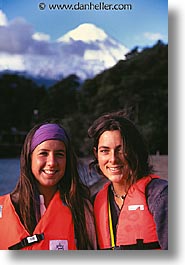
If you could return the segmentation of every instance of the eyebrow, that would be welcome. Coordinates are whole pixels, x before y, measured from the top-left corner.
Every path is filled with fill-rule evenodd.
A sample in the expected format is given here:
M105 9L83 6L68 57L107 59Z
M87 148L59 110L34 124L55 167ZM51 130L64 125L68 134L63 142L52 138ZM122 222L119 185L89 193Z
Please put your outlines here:
M105 146L102 146L98 147L98 149L111 149L109 147Z
M64 149L57 149L52 151L56 152L61 152L65 153L67 151ZM44 148L40 148L42 149L38 149L38 151L51 151L50 149Z
M102 146L98 147L98 149L112 149L110 147L106 146ZM123 147L121 146L123 145L119 145L114 148L116 149Z

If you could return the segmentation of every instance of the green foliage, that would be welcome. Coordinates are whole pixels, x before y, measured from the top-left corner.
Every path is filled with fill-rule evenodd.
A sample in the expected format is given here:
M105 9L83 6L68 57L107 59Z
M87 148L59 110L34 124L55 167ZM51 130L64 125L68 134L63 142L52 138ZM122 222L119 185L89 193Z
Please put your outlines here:
M111 69L105 71L101 74L91 80L87 80L81 90L83 102L86 102L84 109L83 118L85 117L92 121L103 113L123 109L130 111L130 116L131 118L142 132L148 144L150 152L154 153L159 150L162 154L167 154L168 140L168 46L159 41L154 47L145 49L139 53L135 53L128 57L129 59L121 61ZM84 127L84 131L87 131L87 123Z
M74 143L77 153L81 156L91 154L91 143L88 138L87 131L92 121L102 114L111 111L125 109L129 111L130 117L136 124L143 134L149 146L150 153L155 153L158 151L163 154L167 154L168 140L168 46L159 41L158 43L151 48L146 48L139 53L135 47L132 52L127 55L126 60L119 61L115 66L103 72L92 79L87 79L82 85L76 75L71 75L52 86L47 90L42 87L39 87L32 81L16 75L5 75L0 78L0 116L1 122L0 127L0 131L9 128L14 127L26 130L33 125L33 122L51 117L57 117L63 120L64 125L70 134ZM34 108L38 110L38 115L37 119L33 115Z
M70 75L70 76L63 80L59 82L55 85L50 88L46 96L42 101L40 107L40 114L41 118L56 117L64 118L67 115L71 115L76 111L78 103L78 94L79 94L78 90L80 85L80 81L76 75Z
M6 74L0 77L0 119L1 121L0 126L0 130L8 130L13 127L14 127L20 130L26 130L30 128L32 120L34 117L33 111L38 108L39 103L40 105L40 100L44 97L46 93L45 89L41 87L37 87L35 83L31 80L20 76L14 75Z

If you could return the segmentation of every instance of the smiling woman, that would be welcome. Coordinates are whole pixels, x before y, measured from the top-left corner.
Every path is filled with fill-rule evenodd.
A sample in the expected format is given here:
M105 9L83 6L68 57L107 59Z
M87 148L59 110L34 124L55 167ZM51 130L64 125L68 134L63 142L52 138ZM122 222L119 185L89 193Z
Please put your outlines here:
M99 173L106 177L109 181L96 195L94 203L94 210L97 232L99 249L106 249L135 250L160 249L168 249L168 182L153 173L153 169L149 161L149 156L145 141L133 122L128 119L122 110L117 112L109 113L101 116L93 122L88 131L89 137L94 139L94 154L95 158L91 165L95 165Z
M49 140L43 142L37 146L34 150L32 154L32 164L31 166L33 175L34 175L38 183L38 187L40 191L44 196L45 201L45 205L48 206L51 199L55 193L57 189L57 185L58 183L63 177L65 173L66 163L66 149L65 145L62 141L56 140Z
M22 149L20 161L20 177L16 186L13 192L0 197L1 214L0 219L0 232L4 240L0 242L0 249L10 249L14 250L18 249L37 250L55 250L96 249L96 236L92 211L92 206L90 202L88 189L82 184L78 173L76 157L69 137L59 121L50 120L41 124L36 125L27 135ZM11 234L8 232L10 225L12 230Z

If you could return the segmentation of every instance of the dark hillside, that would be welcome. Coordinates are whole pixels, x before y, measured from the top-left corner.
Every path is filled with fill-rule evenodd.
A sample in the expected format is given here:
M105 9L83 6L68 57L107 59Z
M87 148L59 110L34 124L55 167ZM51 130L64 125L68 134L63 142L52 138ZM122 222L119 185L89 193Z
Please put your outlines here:
M7 143L10 148L9 155L14 144L21 144L25 134L32 126L36 122L53 116L62 119L64 125L70 133L74 142L77 153L82 156L90 155L91 144L87 136L87 130L92 121L100 115L107 112L116 110L125 109L130 117L137 125L144 135L149 147L150 153L154 154L158 151L162 154L168 154L168 46L159 41L154 47L144 49L140 52L135 48L127 55L127 59L119 62L113 67L103 72L92 79L88 79L83 84L76 75L71 75L48 88L38 86L33 80L19 76L9 74L0 76L0 145ZM20 137L21 141L16 139Z
M84 102L82 112L88 116L90 121L103 113L120 109L126 109L130 112L130 116L142 131L144 133L145 137L148 142L151 153L155 153L158 149L162 153L167 154L168 116L168 46L159 42L152 48L147 48L140 52L135 53L128 59L120 62L112 68L100 74L93 79L85 82L82 88L82 102Z

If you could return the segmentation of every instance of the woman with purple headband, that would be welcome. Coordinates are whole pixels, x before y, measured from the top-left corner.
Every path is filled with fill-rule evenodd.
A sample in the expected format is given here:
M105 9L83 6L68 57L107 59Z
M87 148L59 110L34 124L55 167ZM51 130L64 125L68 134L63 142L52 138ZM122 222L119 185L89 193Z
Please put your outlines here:
M94 218L87 188L81 183L77 168L77 160L68 135L58 121L50 121L35 126L28 134L26 138L22 149L20 161L20 178L13 192L0 197L0 232L1 236L0 245L0 249L7 249L16 250L20 249L27 250L83 250L96 249L96 234L94 224Z

